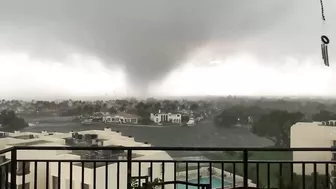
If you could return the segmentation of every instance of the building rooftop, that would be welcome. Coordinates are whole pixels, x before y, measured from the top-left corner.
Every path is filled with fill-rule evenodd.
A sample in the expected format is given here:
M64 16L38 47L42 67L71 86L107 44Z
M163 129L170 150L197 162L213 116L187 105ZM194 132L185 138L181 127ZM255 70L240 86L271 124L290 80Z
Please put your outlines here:
M64 133L43 131L40 133L24 132L6 133L6 137L0 139L1 147L2 148L13 146L104 146L108 147L113 146L123 146L127 147L140 146L146 146L150 147L152 145L149 144L135 141L134 137L130 136L123 136L122 133L113 131L109 128L105 128L104 130L89 130L85 131ZM55 158L64 159L101 159L114 160L126 159L127 155L125 151L109 151L105 150L95 151L89 153L85 151L76 150L72 151L64 150L59 153ZM159 153L163 151L157 151L139 150L137 151L133 151L132 155L132 159L151 155L155 153ZM104 162L96 162L96 167L104 166L107 164ZM93 163L85 163L85 167L89 168L93 167ZM76 132L76 136L81 135L80 139L76 138L73 138ZM69 139L75 141L74 143L69 143ZM94 137L95 138L85 138L89 136Z
M158 114L172 114L170 115L182 114L179 112L175 111L171 112L163 111L160 111L152 113L155 115Z
M119 112L113 115L116 116L117 116L130 119L135 119L139 118L139 116L134 114L130 114L125 112Z
M33 141L24 141L20 143L19 142L7 144L10 145L21 146L25 146L40 145L50 143L52 142L45 140L37 140Z
M13 138L26 140L35 138L37 136L35 136L31 134L29 134L25 135L13 136Z
M110 154L110 156L102 156L104 152L98 153L100 152L96 151L96 155L94 155L95 157L92 156L89 158L82 158L85 159L90 159L99 160L103 160L105 159L110 161L117 160L126 160L127 158L127 152L123 152L115 154ZM96 162L95 164L91 162L87 162L83 163L81 162L77 162L79 163L75 163L72 165L80 166L84 165L85 168L94 168L94 166L97 168L108 165L116 163L117 162ZM87 151L83 151L75 150L77 151L72 151L72 154L80 156L82 156L86 154L89 155ZM143 155L135 153L132 153L132 159L137 159L135 158L143 157Z

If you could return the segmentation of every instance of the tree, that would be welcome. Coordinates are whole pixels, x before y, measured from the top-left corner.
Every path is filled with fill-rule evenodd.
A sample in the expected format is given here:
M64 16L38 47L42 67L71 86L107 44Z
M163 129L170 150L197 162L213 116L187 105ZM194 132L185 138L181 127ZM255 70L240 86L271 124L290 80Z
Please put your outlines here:
M255 134L259 136L265 137L273 141L277 147L288 147L290 142L289 137L290 127L297 122L301 121L305 115L300 112L289 113L288 111L276 110L274 110L269 113L263 116L253 124L252 131Z
M198 109L199 107L200 106L196 103L194 103L190 106L190 110L194 111Z
M13 111L3 110L0 114L0 125L2 125L4 131L12 132L16 130L20 130L24 128L29 126L27 122L22 118L17 116L15 112Z
M112 107L110 109L109 107L109 111L108 109L109 113L114 114L118 113L117 112L116 108Z
M100 112L101 110L101 105L97 104L95 104L93 108L94 110L94 112Z
M336 115L335 113L324 110L322 110L318 113L313 115L312 117L313 121L325 121L334 120L336 119Z
M140 123L143 124L151 124L152 122L150 119L150 113L143 109L142 110L138 110L138 116L141 117Z
M125 111L126 109L126 105L122 104L124 105L120 105L122 106L118 109L121 111Z
M162 103L158 102L157 103L156 102L154 106L155 110L155 111L159 111L161 108L161 104Z
M237 123L244 124L248 124L249 122L249 117L252 117L254 121L255 120L259 119L259 118L267 113L267 110L263 109L258 106L248 106L236 105L222 111L219 115L215 116L214 121L214 123L218 126L230 127L236 125Z
M181 120L182 123L187 123L189 120L190 119L188 115L182 115Z
M142 124L149 124L153 122L150 119L150 109L152 109L152 106L149 104L147 104L141 101L142 102L139 102L136 106L136 112L140 118L141 118L139 122Z
M214 124L218 126L229 127L233 126L237 124L237 121L239 117L236 112L233 112L228 109L229 110L226 110L222 111L222 113L216 116L215 116L214 120Z

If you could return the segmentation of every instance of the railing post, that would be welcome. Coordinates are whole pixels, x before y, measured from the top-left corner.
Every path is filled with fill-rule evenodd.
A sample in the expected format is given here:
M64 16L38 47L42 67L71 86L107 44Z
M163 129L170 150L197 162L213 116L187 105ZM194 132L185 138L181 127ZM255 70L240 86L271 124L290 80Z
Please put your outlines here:
M248 151L249 150L245 149L243 151L243 167L244 171L243 180L243 184L244 188L247 188L248 186Z
M131 187L132 181L132 150L128 149L127 152L127 189L131 189L132 185Z
M11 151L11 183L10 185L11 189L15 189L18 187L16 187L17 171L17 149L15 148L14 147Z

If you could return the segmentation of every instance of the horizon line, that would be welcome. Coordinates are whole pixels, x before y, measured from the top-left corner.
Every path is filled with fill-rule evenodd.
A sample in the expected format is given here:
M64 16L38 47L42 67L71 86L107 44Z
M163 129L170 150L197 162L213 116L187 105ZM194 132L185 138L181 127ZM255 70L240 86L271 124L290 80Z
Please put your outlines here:
M108 96L104 95L106 96L90 96L82 97L78 96L58 97L48 97L26 98L0 98L0 100L4 100L9 101L13 100L26 101L56 101L63 100L61 101L70 100L83 100L87 101L106 100L110 100L127 99L134 98L138 100L146 100L150 98L158 99L158 100L181 99L193 99L197 98L201 99L208 98L227 98L231 97L238 98L245 98L256 99L260 98L273 99L281 99L285 98L294 99L305 99L328 100L336 100L336 96L322 96L294 95L259 95L261 96L255 95L195 95L173 96L150 96L146 97L126 96Z

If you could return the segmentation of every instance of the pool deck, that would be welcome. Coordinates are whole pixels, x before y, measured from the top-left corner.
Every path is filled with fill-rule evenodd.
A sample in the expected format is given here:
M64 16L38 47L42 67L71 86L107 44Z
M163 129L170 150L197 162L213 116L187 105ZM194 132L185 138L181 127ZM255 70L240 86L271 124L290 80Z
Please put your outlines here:
M198 170L196 169L188 170L188 180L193 180L198 179L198 176L205 177L209 177L209 167L201 167L199 170L199 174L201 175L198 175ZM224 175L224 181L227 182L231 182L231 186L229 187L232 187L233 181L234 176L233 175L231 172L223 171ZM222 170L214 167L212 167L212 177L215 177L219 179L222 179ZM186 172L184 171L179 171L181 172L177 172L177 180L181 180L184 181L186 180ZM236 186L243 186L243 177L235 174ZM252 180L248 179L248 185L251 187L256 187L256 184L252 183Z

